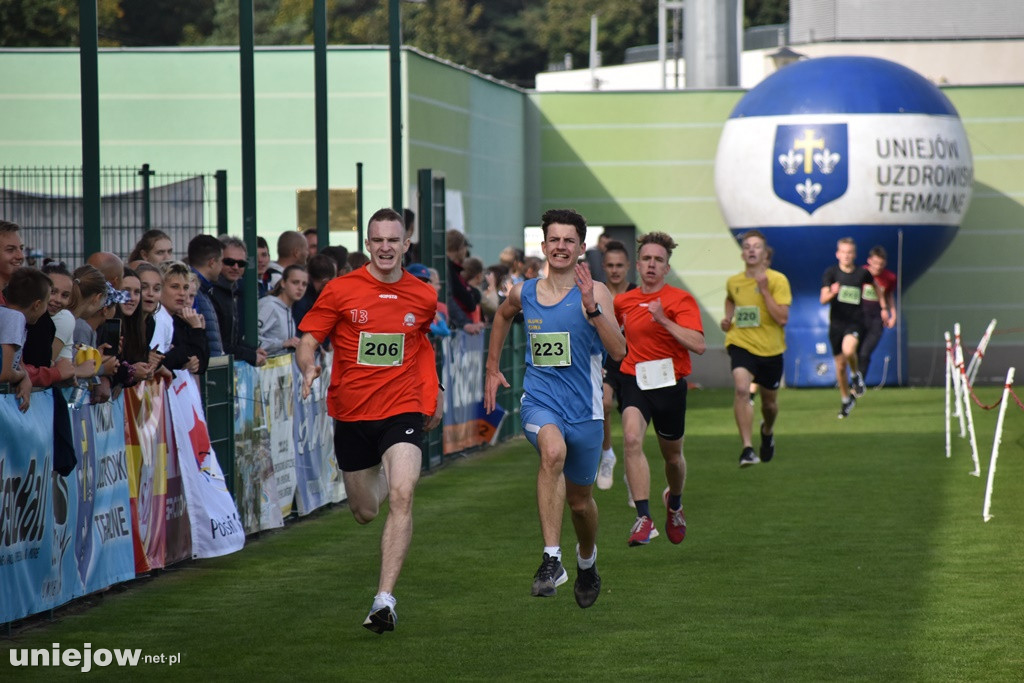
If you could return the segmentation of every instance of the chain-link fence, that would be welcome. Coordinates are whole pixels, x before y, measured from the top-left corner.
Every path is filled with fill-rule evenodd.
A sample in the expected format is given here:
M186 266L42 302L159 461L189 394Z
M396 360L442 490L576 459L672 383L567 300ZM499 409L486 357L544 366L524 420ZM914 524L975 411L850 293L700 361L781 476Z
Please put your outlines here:
M160 229L172 237L175 258L185 258L189 241L197 234L216 231L220 223L226 221L225 201L226 173L222 171L203 174L157 173L146 164L139 168L113 167L101 169L101 195L102 248L127 258L143 232L152 228ZM0 167L0 218L14 222L20 226L28 262L40 265L44 256L61 260L73 268L85 261L81 169L73 167Z

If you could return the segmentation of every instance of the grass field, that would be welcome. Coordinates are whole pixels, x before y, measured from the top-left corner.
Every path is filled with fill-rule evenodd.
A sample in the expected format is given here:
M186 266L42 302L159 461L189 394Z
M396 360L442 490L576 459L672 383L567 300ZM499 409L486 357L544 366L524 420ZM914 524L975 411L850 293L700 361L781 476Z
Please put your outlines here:
M236 555L193 563L94 599L91 609L74 608L1 639L0 679L45 680L80 674L68 668L11 670L6 649L41 647L141 648L144 654L181 654L178 666L150 664L131 671L110 667L98 673L107 678L262 680L469 680L1002 681L1024 680L1024 412L1010 403L993 499L993 520L984 524L981 513L996 412L976 413L983 477L972 477L969 443L954 436L953 458L944 457L941 389L869 390L849 420L838 421L836 391L783 390L776 461L740 471L730 391L692 391L687 423L687 540L673 547L663 535L644 548L626 547L633 511L626 507L620 460L614 489L596 492L601 513L598 564L605 586L595 606L581 611L573 600L570 580L553 599L531 598L528 591L542 551L534 502L536 455L522 438L456 463L422 480L416 497L416 537L397 591L398 629L377 637L360 626L375 591L380 520L360 528L343 507L327 510L281 531L264 534ZM567 514L562 548L569 559L575 543ZM660 493L664 476L654 455L652 476ZM995 401L998 389L979 389L982 400ZM648 455L657 453L649 435Z

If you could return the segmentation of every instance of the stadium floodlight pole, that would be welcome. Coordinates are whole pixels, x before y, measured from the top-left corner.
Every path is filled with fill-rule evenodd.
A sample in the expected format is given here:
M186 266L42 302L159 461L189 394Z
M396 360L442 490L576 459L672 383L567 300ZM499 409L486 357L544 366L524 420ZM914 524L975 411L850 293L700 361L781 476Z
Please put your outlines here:
M988 522L993 517L990 513L991 507L991 502L996 466L1003 428L1004 418L1011 389L1014 380L1015 368L1010 366L1007 373L996 426L992 452L991 454L983 510L983 522Z
M401 78L401 35L400 0L388 0L389 28L390 121L391 125L390 139L391 147L391 187L392 207L395 211L402 212L403 208L402 130Z
M967 383L965 369L964 365L962 348L958 345L954 349L955 354L956 366L960 376L960 382L962 389L961 394L963 411L966 416L972 452L972 459L974 463L974 470L970 472L971 476L975 476L980 477L980 463L975 428L973 420L973 414L970 402L971 389Z
M101 218L100 138L98 80L98 13L96 0L83 0L79 5L80 39L81 119L82 147L83 246L86 256L102 250Z
M241 0L239 7L240 102L241 114L241 158L243 237L249 253L255 255L257 250L256 167L255 145L254 44L254 0ZM243 282L245 289L245 322L244 339L254 346L258 336L257 323L257 309L256 258L251 258L246 268Z
M976 350L972 357L967 369L967 375L969 383L972 387L974 383L989 342L997 323L997 319L992 319L987 328Z
M329 218L328 125L327 46L327 17L326 0L314 0L314 81L316 169L316 206L318 243L321 249L329 245Z

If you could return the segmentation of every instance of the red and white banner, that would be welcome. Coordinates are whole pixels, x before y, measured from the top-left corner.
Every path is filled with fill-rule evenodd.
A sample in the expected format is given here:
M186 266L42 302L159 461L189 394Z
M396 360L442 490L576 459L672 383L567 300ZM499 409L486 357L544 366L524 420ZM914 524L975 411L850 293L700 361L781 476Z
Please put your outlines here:
M239 550L244 546L245 532L216 455L211 445L200 395L195 378L186 371L176 371L174 379L166 395L173 424L178 464L182 476L192 532L192 551L195 558L215 557Z

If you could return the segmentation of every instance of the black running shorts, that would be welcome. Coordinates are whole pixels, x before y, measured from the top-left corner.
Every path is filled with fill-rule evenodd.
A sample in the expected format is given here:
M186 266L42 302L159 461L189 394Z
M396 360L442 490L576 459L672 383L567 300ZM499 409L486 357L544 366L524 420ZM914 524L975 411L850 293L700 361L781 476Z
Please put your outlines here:
M677 381L675 385L657 389L643 390L638 387L635 375L622 373L621 378L621 406L623 410L631 406L639 409L647 424L653 421L656 433L662 438L671 441L681 439L685 432L687 381L685 377Z
M335 421L334 439L335 455L340 469L345 472L360 471L380 464L384 453L392 446L398 443L410 443L422 449L424 417L421 413L404 413L381 420L348 422Z
M744 348L732 344L727 347L731 362L731 370L740 367L746 369L753 377L753 382L766 389L776 390L780 387L784 367L782 354L766 357L753 354Z

